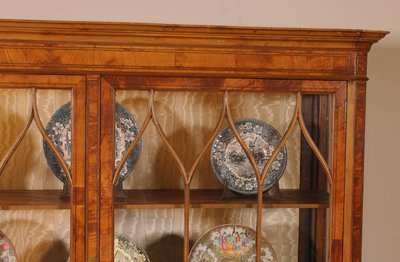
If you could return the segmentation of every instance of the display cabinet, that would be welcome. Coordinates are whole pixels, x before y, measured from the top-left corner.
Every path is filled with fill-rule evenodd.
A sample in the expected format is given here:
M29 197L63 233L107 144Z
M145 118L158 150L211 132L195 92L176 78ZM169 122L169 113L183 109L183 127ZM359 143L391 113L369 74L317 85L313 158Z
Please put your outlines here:
M27 21L1 20L0 25L0 160L0 228L14 244L20 261L118 261L134 249L139 260L146 261L290 261L361 261L362 203L366 76L367 54L372 44L381 39L388 32L357 30L290 29L191 26L113 23Z

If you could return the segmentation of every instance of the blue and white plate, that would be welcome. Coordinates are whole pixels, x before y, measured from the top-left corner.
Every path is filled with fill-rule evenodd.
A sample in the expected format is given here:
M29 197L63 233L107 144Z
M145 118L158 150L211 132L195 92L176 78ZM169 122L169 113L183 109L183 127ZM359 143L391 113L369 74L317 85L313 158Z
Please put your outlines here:
M228 188L235 192L243 194L257 194L257 182L255 173L244 151L228 125L218 134L212 145L211 156L212 167L217 177L222 183L226 183ZM236 121L235 126L244 141L250 150L252 155L256 162L260 172L261 173L266 163L281 140L281 136L277 130L270 125L260 120L250 119L241 119ZM263 185L263 192L272 187L283 175L287 161L287 151L285 145L280 151L273 163L267 175Z
M71 111L71 104L67 103L58 109L52 116L46 128L46 130L54 144L63 157L69 167L71 166L71 144L72 140ZM115 166L118 165L127 149L135 139L139 132L136 121L130 113L121 105L117 103L116 105L115 126ZM65 184L66 180L66 176L59 163L56 157L43 139L43 147L45 156L48 164L55 175L55 176ZM124 180L129 176L138 160L141 149L141 141L139 141L137 145L129 157L119 175L122 182Z

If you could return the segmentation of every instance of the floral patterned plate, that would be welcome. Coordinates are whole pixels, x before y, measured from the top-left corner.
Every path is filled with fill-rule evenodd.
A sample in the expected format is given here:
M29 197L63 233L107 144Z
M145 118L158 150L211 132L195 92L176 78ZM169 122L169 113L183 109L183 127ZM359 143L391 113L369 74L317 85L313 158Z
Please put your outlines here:
M15 249L12 244L11 242L7 237L1 230L0 233L0 262L17 262L17 257Z
M213 143L211 153L211 161L214 172L219 180L223 183L227 182L227 187L231 190L243 194L257 194L257 182L255 173L244 151L235 137L229 126L227 126L217 136ZM281 137L277 130L270 125L262 121L255 119L240 119L234 123L240 135L250 150L258 166L261 173L266 163L281 140ZM286 146L284 146L273 163L267 175L263 185L263 191L268 190L280 179L284 172L287 160L287 153Z
M46 128L47 132L59 151L63 156L69 167L71 164L71 140L72 136L71 127L71 104L67 103L58 109L51 118ZM116 103L115 128L115 166L117 166L121 160L125 151L130 145L133 142L139 131L136 121L130 113L121 105ZM66 177L57 159L45 141L43 141L43 147L45 156L48 164L57 178L66 184ZM121 182L127 178L133 169L139 157L141 146L141 140L139 142L129 157L119 175Z
M137 244L125 236L120 234L115 236L114 241L114 262L148 262L150 261L148 256L144 250L143 248L142 248Z
M198 240L191 250L189 257L189 262L219 262L223 261L228 262L251 262L256 261L256 232L250 228L239 225L221 225L209 231L198 239ZM271 246L267 241L263 241L261 249L261 262L277 262L276 254Z

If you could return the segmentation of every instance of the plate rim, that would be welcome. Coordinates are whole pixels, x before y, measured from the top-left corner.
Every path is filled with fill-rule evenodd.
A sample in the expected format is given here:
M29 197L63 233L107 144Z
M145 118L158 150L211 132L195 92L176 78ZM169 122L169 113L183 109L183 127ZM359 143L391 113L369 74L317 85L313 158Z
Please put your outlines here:
M135 241L133 240L125 234L121 233L117 233L116 235L115 233L114 240L114 251L115 249L115 239L119 236L120 236L126 239L135 246L142 251L145 256L147 260L147 262L150 262L150 259L147 253L144 248ZM115 257L115 254L114 255Z
M18 255L14 245L7 235L1 230L0 231L0 236L3 236L10 244L12 249L14 250L16 261L17 262L19 261Z
M226 223L228 224L223 224L216 226L211 229L208 230L204 233L199 236L193 245L189 253L188 260L189 258L189 262L191 262L190 257L191 259L192 253L193 253L195 248L206 235L219 228L228 227L239 227L244 228L250 231L254 232L255 237L257 233L256 230L255 230L249 226L233 223ZM277 254L276 253L269 241L263 238L262 239L261 243L267 246L270 250L273 256L274 260L273 262L278 262Z
M61 173L57 173L53 170L46 154L46 149L52 155L54 156L54 154L50 147L47 143L43 137L42 140L42 147L43 151L46 161L47 165L50 169L53 175L57 177L58 180L65 184L67 181L66 176ZM50 135L47 131L49 125L52 121L54 116L63 112L63 110L69 110L70 119L72 118L71 114L72 110L71 105L72 107L72 101L69 101L62 105L51 115L49 120L45 128L47 135ZM132 164L131 171L125 176L121 176L119 173L119 177L122 177L121 182L127 179L132 172L135 168L139 160L141 154L142 148L142 139L141 137L135 148L137 148L137 158L133 165ZM115 116L118 107L130 116L133 121L138 133L140 132L140 127L139 129L138 123L134 116L121 104L115 101ZM57 164L60 166L58 159L56 157ZM114 151L117 149L114 145ZM130 153L133 154L135 149ZM129 155L128 159L131 157ZM62 167L61 170L62 172Z
M210 159L212 168L215 175L219 181L223 184L225 184L225 180L222 177L216 170L212 153L214 145L217 140L220 133L224 131L225 130L231 129L229 123L228 125L221 129L216 136L213 141L211 145L211 150ZM260 122L264 125L271 127L279 136L282 140L282 136L276 128L270 124L262 120L254 118L248 117L244 117L246 118L240 118L235 120L234 123L235 127L238 122L250 121L248 122ZM281 178L284 174L286 169L287 163L288 154L287 150L286 143L282 146L281 150L283 150L285 155L286 155L283 165L281 174L279 174L279 178L275 182L268 186L264 188L264 185L263 188L263 192L267 191L275 185ZM239 190L233 187L233 188L228 184L226 183L227 188L232 191L245 195L253 195L258 193L258 190L247 191L245 190ZM263 183L266 184L266 178ZM232 136L236 139L234 135ZM232 132L232 130L229 131Z

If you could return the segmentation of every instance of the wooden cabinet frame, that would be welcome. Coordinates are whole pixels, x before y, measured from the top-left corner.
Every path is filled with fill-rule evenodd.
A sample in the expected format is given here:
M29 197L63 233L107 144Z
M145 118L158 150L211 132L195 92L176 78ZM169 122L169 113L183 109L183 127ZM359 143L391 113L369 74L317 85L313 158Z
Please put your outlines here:
M72 145L73 151L70 170L72 177L70 192L70 200L60 199L60 192L55 190L45 190L41 191L35 190L6 190L0 191L0 209L9 210L55 210L70 209L71 213L70 232L71 245L70 246L72 258L78 261L82 261L85 256L85 234L83 229L85 228L85 181L86 177L85 164L86 149L85 151L86 113L80 109L85 107L86 88L85 85L85 77L81 76L65 76L43 75L19 74L0 74L0 93L2 89L13 89L18 88L30 90L40 90L46 89L59 90L71 90L71 96L73 127L72 131L73 137ZM35 101L31 103L32 111L35 106L40 107ZM27 129L19 134L22 139L26 134ZM27 121L27 127L34 125L34 123ZM40 116L35 116L35 122L40 120ZM15 151L16 147L10 152L10 157ZM35 92L32 101L36 99L36 91ZM35 125L37 126L45 124L41 123Z
M284 29L136 24L120 23L64 22L0 20L0 83L14 78L16 83L39 85L63 83L69 79L80 82L74 87L79 93L78 101L86 122L86 137L74 139L76 143L85 143L87 148L79 150L80 157L85 156L85 177L72 191L72 206L74 222L72 226L71 253L75 261L112 261L113 221L113 192L109 173L113 174L112 155L112 138L109 131L114 126L109 113L104 113L104 108L113 108L112 90L117 83L119 88L133 86L145 89L154 88L173 90L185 89L188 82L195 90L232 90L329 94L334 94L334 111L332 168L333 176L330 236L330 261L361 261L362 207L365 112L367 54L372 44L384 37L388 33L381 31L308 29ZM11 209L22 202L10 203L5 200L5 192L0 192L0 209Z

